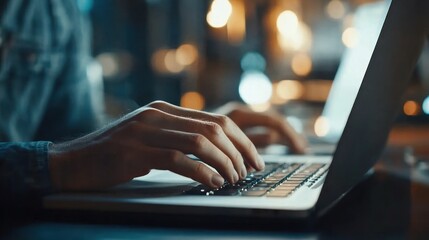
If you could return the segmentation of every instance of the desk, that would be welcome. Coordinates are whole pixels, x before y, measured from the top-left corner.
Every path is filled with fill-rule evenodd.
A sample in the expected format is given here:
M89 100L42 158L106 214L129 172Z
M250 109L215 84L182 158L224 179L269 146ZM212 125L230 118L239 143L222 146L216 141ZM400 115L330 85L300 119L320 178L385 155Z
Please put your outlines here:
M117 239L261 239L299 239L352 238L361 239L376 238L429 238L429 186L423 178L429 179L429 173L418 173L419 170L403 161L403 147L396 144L394 148L388 148L380 161L375 167L375 173L356 187L329 212L311 227L298 227L266 222L263 227L255 226L245 219L236 221L233 225L225 225L223 221L218 220L213 223L208 220L198 224L186 220L180 221L170 221L166 219L146 219L143 215L136 221L125 216L116 216L102 215L89 217L76 215L72 217L46 214L42 213L37 217L27 217L16 222L2 225L2 237L6 239Z

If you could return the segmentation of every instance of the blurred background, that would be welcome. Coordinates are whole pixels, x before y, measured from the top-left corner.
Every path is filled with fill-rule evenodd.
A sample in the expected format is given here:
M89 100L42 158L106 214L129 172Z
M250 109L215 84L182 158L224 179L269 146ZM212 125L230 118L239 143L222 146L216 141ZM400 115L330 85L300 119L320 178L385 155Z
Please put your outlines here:
M274 108L287 115L292 124L299 130L305 127L300 120L307 119L310 124L316 124L315 133L323 136L323 129L317 129L317 122L324 105L344 51L355 46L363 37L353 25L356 8L373 1L369 0L78 0L80 7L91 21L93 42L93 55L96 61L89 70L89 76L102 75L107 113L114 118L152 101L160 99L189 108L211 110L229 101L245 102L256 111L263 111ZM398 122L429 123L429 54L423 54L406 95Z

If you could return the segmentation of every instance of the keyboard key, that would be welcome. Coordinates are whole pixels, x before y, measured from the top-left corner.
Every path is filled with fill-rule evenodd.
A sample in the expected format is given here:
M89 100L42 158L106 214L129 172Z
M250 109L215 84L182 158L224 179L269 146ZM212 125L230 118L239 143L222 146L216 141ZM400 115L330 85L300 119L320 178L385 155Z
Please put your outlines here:
M281 186L285 186L296 187L300 185L300 183L288 182L283 182Z
M203 185L199 185L184 193L186 194L195 195L216 195L225 196L232 195L230 196L241 194L245 196L261 196L267 193L280 196L288 191L290 193L302 185L304 181L307 181L310 185L317 181L319 177L327 171L327 167L319 170L326 165L322 164L313 164L306 166L302 169L303 164L270 163L266 163L266 168L262 171L249 173L245 179L241 180L234 184L225 183L220 189L212 189Z
M274 189L285 190L293 190L297 188L297 186L290 186L284 185L280 185L278 186Z
M245 196L261 196L266 195L264 194L268 191L246 191L242 192L242 195Z
M259 183L254 186L255 187L271 187L275 185L276 184L270 183Z
M266 191L271 188L269 187L258 187L254 186L256 187L252 187L246 191L261 191L262 190Z

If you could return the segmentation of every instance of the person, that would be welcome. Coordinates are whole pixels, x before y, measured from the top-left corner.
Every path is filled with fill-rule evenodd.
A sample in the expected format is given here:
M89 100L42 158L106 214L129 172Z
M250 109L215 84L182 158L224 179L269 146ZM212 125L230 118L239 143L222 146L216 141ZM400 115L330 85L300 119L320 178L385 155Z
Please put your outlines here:
M89 59L89 36L85 18L81 15L75 0L11 0L2 2L0 46L1 54L0 79L0 179L1 201L24 206L40 205L42 197L53 192L90 190L110 187L148 173L152 169L169 170L193 179L214 188L221 186L225 181L235 182L245 177L248 171L264 169L264 163L258 154L255 145L265 145L276 142L288 145L296 152L304 152L305 142L278 113L257 113L238 103L230 103L220 108L218 114L182 108L162 101L152 102L101 128L99 122L102 114L100 93L96 93L97 84L88 80L86 69ZM255 126L264 126L270 130L262 134L245 134L244 130ZM201 161L191 160L186 154L195 154ZM75 139L60 141L71 137Z

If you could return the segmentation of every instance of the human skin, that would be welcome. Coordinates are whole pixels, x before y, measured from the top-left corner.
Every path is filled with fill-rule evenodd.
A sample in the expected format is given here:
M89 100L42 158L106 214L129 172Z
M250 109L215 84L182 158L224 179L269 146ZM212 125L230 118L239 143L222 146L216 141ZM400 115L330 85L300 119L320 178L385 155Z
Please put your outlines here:
M68 142L52 144L49 150L49 166L54 187L59 191L66 191L87 190L104 188L129 181L136 177L148 174L151 169L168 170L195 180L213 188L218 188L226 181L234 183L246 176L249 170L260 170L264 169L264 163L251 140L239 127L245 128L262 125L276 132L275 137L270 133L265 136L249 136L265 144L282 141L289 144L295 152L303 152L304 142L287 123L277 116L255 113L240 105L230 105L220 110L226 114L211 113L181 108L162 101L155 101L128 114L109 125L85 136ZM186 154L192 154L198 157L200 161L190 159Z

